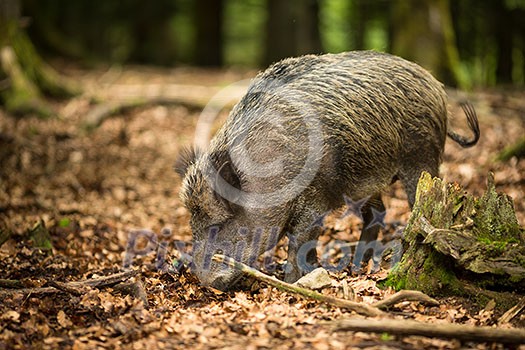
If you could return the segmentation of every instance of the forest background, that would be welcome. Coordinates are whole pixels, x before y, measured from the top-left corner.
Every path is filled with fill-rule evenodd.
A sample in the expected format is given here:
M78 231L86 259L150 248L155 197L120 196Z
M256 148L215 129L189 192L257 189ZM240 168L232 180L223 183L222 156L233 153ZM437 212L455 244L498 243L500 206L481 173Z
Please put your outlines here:
M165 0L146 2L137 0L93 2L89 0L68 1L64 0L46 1L22 0L22 8L28 32L38 51L48 56L65 58L89 65L103 62L116 64L135 63L171 66L190 65L225 67L237 66L250 67L264 67L281 58L309 53L339 52L349 50L373 49L393 53L417 62L430 70L448 85L466 88L499 84L512 85L525 85L525 4L524 0L463 0L459 1L437 0Z

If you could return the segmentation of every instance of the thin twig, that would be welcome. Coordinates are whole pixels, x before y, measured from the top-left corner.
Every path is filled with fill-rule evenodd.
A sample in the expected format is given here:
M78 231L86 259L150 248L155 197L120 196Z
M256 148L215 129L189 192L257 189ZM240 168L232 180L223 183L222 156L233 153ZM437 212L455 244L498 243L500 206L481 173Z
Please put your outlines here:
M67 282L60 282L56 281L50 282L51 287L29 288L18 288L0 289L0 297L9 296L15 294L38 294L36 295L45 294L56 293L60 291L63 291L74 294L82 294L82 291L86 286L100 288L114 285L126 280L138 274L139 271L135 270L130 270L106 276L81 281Z
M385 309L398 303L405 301L418 301L422 303L435 306L440 304L438 301L419 291L409 290L402 290L385 299L380 301L373 304L373 306L381 309Z
M77 295L77 296L86 294L91 288L90 287L85 285L81 286L73 286L69 283L65 282L53 281L49 281L48 284L49 286L73 295Z
M513 318L521 312L525 307L525 297L524 297L514 306L505 312L498 320L498 324L502 324L510 322Z
M331 305L350 310L362 315L369 316L378 316L385 315L385 313L375 307L368 305L330 296L324 295L315 291L304 288L285 282L281 281L274 277L265 274L242 263L238 262L231 258L219 254L215 254L212 259L217 262L222 262L231 267L281 290L294 293L309 298L324 302Z

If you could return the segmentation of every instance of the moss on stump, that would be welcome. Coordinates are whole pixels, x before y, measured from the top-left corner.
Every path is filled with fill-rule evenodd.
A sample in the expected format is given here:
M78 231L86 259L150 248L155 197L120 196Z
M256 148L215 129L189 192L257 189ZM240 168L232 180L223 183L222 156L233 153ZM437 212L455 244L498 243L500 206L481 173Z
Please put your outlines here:
M400 262L390 273L386 284L398 289L416 289L433 296L462 296L496 298L499 292L525 292L525 232L518 223L511 198L504 194L498 194L495 189L493 175L489 174L487 190L481 198L476 198L465 193L459 185L446 183L438 178L433 178L427 173L423 173L419 181L415 204L404 234L404 254Z

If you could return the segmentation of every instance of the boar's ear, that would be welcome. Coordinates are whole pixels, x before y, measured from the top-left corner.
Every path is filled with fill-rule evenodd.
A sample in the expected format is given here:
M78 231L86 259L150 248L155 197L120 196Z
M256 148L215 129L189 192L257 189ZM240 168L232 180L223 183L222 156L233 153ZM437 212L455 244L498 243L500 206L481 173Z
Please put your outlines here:
M219 157L220 161L219 163L217 158L215 164L217 171L215 181L215 192L218 198L227 208L230 212L234 212L235 203L230 202L239 198L241 187L241 177L230 158L227 152L223 154Z
M196 149L192 148L185 148L180 151L178 158L175 163L174 170L178 173L181 178L185 178L184 177L189 166L193 164L198 156L200 152Z

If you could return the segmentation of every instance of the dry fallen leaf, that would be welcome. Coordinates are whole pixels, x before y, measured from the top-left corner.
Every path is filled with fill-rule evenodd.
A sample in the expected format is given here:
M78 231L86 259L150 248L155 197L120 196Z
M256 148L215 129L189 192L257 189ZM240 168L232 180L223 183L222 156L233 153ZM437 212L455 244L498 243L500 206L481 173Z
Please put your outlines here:
M71 321L64 311L62 310L60 310L57 314L57 321L60 326L64 328L68 328L72 326L73 325Z
M18 322L20 318L20 314L16 311L12 310L10 310L6 312L1 316L2 321L3 320L8 320L16 322Z

